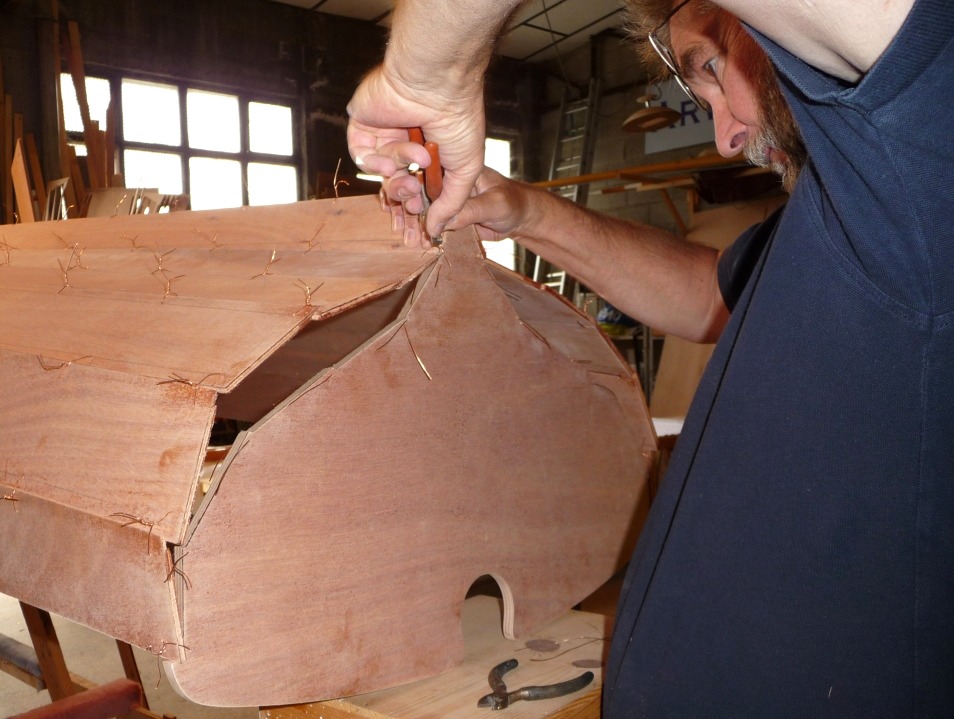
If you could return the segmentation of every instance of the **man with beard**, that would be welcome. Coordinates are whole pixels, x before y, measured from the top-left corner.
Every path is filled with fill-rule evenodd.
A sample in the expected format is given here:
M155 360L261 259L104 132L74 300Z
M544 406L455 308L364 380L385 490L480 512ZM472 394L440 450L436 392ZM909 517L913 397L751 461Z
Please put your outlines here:
M516 2L503 0L454 2L400 4L385 65L371 74L353 99L349 140L355 160L388 176L387 193L416 207L403 171L408 161L428 162L400 128L417 125L449 151L447 192L429 210L428 233L476 220L484 234L511 231L568 269L574 261L615 306L660 327L678 309L705 319L687 334L720 335L638 545L623 588L604 683L604 717L954 716L954 370L954 235L948 215L953 206L954 114L935 110L949 101L954 68L954 5L947 0L831 0L816 2L729 0L628 0L636 29L686 90L713 111L720 152L746 151L756 161L797 164L786 123L775 129L760 46L771 59L808 152L785 209L716 260L678 253L664 237L586 212L549 217L564 208L479 171L475 136L482 139L480 116L480 80L489 52L487 40ZM427 46L428 68L440 67L441 41L454 48L450 66L439 78L421 71L414 61L413 28L426 17L439 47ZM718 296L728 299L731 314L720 331ZM434 21L461 33L435 33ZM649 250L627 263L634 245ZM561 236L561 221L576 229ZM466 200L477 177L477 196Z
M476 181L476 196L470 198L445 227L452 230L474 224L482 241L493 241L508 237L565 270L621 311L656 329L694 341L713 342L718 337L776 218L743 236L722 258L711 247L691 244L667 231L586 210L549 192L505 178L485 167ZM776 170L786 191L792 189L806 153L767 56L736 20L732 22L735 31L726 39L731 46L727 76L733 103L717 102L711 107L717 134L717 149L728 158L743 152L750 163ZM360 163L367 167L376 159L386 161L385 193L392 200L389 210L403 229L407 246L428 245L414 216L404 224L404 211L418 208L420 183L404 171L399 156L407 147L392 143L384 155L366 157ZM348 130L353 148L360 131L355 120ZM706 111L710 104L691 91L689 96ZM659 58L651 50L646 59L666 71ZM699 2L711 13L717 13L716 7ZM422 166L428 161L415 156Z

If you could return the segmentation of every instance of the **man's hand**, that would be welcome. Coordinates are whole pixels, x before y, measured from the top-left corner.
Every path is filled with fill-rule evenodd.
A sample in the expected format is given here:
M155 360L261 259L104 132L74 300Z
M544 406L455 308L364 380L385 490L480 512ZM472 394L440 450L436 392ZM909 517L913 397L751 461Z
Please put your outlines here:
M475 188L475 193L464 205L458 214L448 222L447 229L456 230L473 224L481 241L497 241L507 238L519 237L522 229L527 223L530 210L531 189L527 186L508 179L491 169L485 167L479 176Z
M432 202L427 214L427 237L437 237L469 198L483 165L485 128L483 98L484 75L498 35L508 17L522 0L398 0L395 4L388 47L383 64L364 79L348 107L350 121L348 131L349 153L361 169L386 177L383 193L396 221L405 228L405 243L411 246L430 244L421 234L419 222L409 217L422 211L421 189L416 179L408 176L407 167L411 162L428 168L430 160L425 149L408 141L407 128L420 127L427 141L437 142L444 171L442 194Z
M435 89L413 89L382 66L370 73L360 85L348 106L350 118L348 133L349 152L360 169L385 177L383 193L395 216L395 225L404 229L405 243L410 246L428 245L429 241L421 236L419 221L409 215L418 215L424 210L419 180L407 172L408 164L415 163L423 168L429 166L430 158L423 146L409 141L407 127L421 127L426 139L437 143L445 171L442 194L431 204L427 217L428 236L438 237L447 223L461 208L470 195L477 177L483 167L484 147L484 122L482 84L477 81L468 93L461 93L458 87L449 96Z

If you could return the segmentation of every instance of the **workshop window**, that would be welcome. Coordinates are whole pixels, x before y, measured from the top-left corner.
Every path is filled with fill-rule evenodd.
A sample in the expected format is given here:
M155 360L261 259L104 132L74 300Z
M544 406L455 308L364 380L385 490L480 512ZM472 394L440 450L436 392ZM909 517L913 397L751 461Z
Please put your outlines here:
M90 119L106 129L111 98L117 98L115 142L126 187L155 188L164 194L188 194L193 210L292 202L299 199L300 171L291 104L247 97L242 94L136 79L87 77L86 84ZM86 154L83 138L83 124L71 77L65 74L61 76L66 131L79 156Z
M511 142L503 139L487 138L485 142L485 165L495 170L506 177L511 177ZM507 238L496 242L485 242L483 245L488 258L507 268L514 270L516 266L516 245L512 239Z

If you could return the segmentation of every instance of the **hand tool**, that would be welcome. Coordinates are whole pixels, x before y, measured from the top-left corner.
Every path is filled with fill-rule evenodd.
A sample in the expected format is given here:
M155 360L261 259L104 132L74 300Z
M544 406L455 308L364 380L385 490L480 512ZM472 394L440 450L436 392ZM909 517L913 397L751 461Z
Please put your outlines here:
M440 160L438 144L432 141L425 141L421 127L408 128L409 139L413 142L423 145L428 152L431 160L430 165L422 170L416 162L409 165L408 172L417 176L422 187L422 198L424 206L420 219L422 234L428 237L434 246L442 244L442 237L430 237L426 230L426 218L430 203L440 195L442 190L442 170Z
M488 681L493 692L482 697L478 702L478 707L496 710L505 709L512 703L519 700L530 701L564 696L580 690L590 684L594 678L593 672L588 671L573 679L549 685L537 686L528 686L509 692L503 679L503 675L515 669L518 665L517 659L510 659L495 666L491 671L488 677Z

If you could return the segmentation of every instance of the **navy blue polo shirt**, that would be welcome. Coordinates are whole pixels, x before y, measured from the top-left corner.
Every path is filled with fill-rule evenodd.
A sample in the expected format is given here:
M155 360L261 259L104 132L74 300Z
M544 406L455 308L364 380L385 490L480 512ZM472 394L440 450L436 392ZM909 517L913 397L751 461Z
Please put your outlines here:
M947 0L918 0L898 36L860 83L847 87L760 37L775 64L811 157L755 266L709 363L631 563L621 599L604 685L604 717L881 717L954 716L954 224L954 112L950 108L954 83L954 4Z

